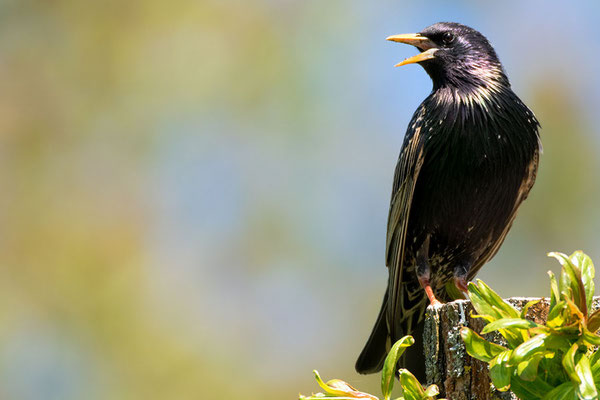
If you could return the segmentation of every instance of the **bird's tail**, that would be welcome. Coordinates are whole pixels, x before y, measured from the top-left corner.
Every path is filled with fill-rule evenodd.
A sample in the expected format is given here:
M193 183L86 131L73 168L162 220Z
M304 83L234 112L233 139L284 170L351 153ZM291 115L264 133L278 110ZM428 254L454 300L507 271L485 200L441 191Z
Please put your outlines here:
M407 348L399 362L399 366L407 369L417 377L421 382L425 382L425 366L423 350L423 337L424 321L423 317L426 304L424 292L414 303L415 311L396 317L398 321L393 337L391 337L388 327L387 319L388 299L388 291L386 291L381 309L371 334L356 363L355 368L358 373L365 374L375 373L381 370L387 354L392 344L396 341L400 339L405 335L409 334L413 336L415 343L411 347ZM402 291L402 295L407 295L406 291Z
M375 373L381 370L387 353L390 347L390 341L387 323L387 307L388 291L386 290L382 305L374 327L367 342L359 356L355 366L356 372L363 374Z

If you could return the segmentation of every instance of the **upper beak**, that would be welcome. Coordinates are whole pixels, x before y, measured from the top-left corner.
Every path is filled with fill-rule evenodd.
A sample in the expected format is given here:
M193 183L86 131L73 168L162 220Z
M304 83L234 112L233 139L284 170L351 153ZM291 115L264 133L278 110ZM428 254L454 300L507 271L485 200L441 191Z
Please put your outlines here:
M420 49L422 52L395 65L397 67L413 63L417 63L435 58L435 52L438 50L435 43L428 38L417 33L413 33L411 34L407 34L393 35L386 38L386 40L398 42L412 45Z

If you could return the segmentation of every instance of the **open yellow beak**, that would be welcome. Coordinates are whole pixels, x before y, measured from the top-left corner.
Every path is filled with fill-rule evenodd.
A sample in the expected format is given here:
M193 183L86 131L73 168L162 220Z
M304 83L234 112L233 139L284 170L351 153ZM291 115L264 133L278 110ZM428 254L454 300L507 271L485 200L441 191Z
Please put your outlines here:
M413 63L417 63L435 58L435 52L438 50L435 44L428 38L417 33L407 34L393 35L386 38L386 40L402 43L409 44L419 48L422 52L395 65L397 67Z

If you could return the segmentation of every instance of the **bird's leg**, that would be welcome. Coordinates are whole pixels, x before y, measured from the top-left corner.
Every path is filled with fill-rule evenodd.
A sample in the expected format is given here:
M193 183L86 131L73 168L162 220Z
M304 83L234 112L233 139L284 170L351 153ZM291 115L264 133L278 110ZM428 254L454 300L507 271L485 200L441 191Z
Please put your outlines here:
M468 275L471 265L471 263L465 263L463 262L458 264L454 269L454 282L456 287L468 297L468 283L467 279Z
M436 298L432 288L430 284L430 267L428 259L429 241L429 236L428 234L425 240L417 252L417 260L416 271L418 280L421 286L424 290L429 300L431 305L436 306L441 305L441 302Z
M429 276L423 276L419 275L418 278L419 282L421 286L425 291L429 300L431 305L436 306L443 304L436 298L434 293L430 285L429 278Z

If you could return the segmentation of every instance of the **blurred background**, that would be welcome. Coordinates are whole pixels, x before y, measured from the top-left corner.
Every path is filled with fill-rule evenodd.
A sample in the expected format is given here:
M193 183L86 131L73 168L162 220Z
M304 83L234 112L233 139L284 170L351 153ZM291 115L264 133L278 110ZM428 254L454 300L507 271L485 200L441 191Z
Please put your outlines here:
M418 31L436 21L459 21L482 31L495 47L519 96L534 110L542 124L544 151L537 183L500 252L479 275L503 296L541 296L548 293L547 269L559 270L545 252L583 250L600 262L599 152L600 60L597 27L600 3L592 1L418 2L338 0L66 1L4 0L0 4L0 399L289 399L318 390L310 370L317 368L326 379L343 378L360 388L378 392L379 376L357 376L352 367L378 312L387 277L384 260L386 222L394 166L410 116L432 88L428 76L416 64L397 69L392 65L415 53L413 48L384 41L387 35Z

